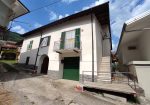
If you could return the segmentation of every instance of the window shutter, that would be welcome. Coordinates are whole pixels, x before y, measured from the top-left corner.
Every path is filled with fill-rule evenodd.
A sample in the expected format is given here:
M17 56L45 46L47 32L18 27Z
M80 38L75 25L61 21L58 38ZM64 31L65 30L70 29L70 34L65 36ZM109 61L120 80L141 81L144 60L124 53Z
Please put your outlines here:
M47 46L49 46L50 42L51 36L48 36L48 41Z
M27 50L30 50L30 44L27 45Z
M30 41L30 51L32 49L33 41L34 40Z
M60 49L64 49L65 41L65 32L62 32L61 38Z
M75 30L75 48L80 48L80 28L79 28Z

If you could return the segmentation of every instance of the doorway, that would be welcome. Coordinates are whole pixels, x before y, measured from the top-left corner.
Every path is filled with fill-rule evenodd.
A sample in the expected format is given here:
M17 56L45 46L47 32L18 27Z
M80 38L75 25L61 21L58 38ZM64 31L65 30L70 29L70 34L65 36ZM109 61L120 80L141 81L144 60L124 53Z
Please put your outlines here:
M27 57L26 59L26 63L24 64L28 65L29 63L30 57Z
M63 75L63 79L66 79L79 81L79 57L68 57L64 58L64 66Z
M48 56L45 56L43 59L43 61L41 65L41 74L47 74L48 72L49 59Z

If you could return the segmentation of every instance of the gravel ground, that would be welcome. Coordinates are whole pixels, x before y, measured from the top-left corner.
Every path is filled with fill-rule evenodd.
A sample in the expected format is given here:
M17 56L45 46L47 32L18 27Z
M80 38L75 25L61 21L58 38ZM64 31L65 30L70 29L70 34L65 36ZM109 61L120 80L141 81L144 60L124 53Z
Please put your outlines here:
M64 80L63 79L57 80L53 80L49 79L46 75L34 75L29 73L21 72L16 72L18 73L12 72L7 72L3 73L0 73L0 105L129 105L131 104L123 103L119 104L110 102L105 99L104 101L103 98L100 99L88 94L84 93L77 92L75 89L75 86L80 84L81 85L80 83L76 81Z

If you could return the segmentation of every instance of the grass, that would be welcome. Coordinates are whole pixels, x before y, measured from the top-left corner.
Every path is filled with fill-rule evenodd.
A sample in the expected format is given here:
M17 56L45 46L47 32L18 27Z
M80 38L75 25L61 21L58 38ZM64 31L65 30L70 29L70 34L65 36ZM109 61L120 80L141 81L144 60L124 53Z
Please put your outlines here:
M18 70L17 70L12 66L9 64L1 62L1 64L2 64L4 68L8 70L8 72L18 72Z
M3 67L9 71L10 72L17 72L19 71L15 69L12 65L18 62L15 60L0 60L0 62L3 66Z
M0 63L13 64L17 63L17 60L0 60Z

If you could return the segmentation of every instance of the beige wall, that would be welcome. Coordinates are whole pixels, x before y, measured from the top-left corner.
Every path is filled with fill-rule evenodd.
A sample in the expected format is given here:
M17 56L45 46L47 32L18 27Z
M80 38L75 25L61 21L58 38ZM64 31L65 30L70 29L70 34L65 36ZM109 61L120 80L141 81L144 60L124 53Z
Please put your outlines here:
M150 61L150 49L149 44L150 46L150 40L149 42L150 38L149 31L145 30L147 31L145 31L141 34L136 39L132 40L131 41L120 45L119 52L118 50L118 55L119 59L124 63L122 64L126 64L131 61ZM128 50L128 46L133 46L133 45L137 47L137 49L135 50Z
M140 34L139 41L138 45L140 49L140 51L139 49L141 56L141 60L150 61L150 34L149 33L150 31L145 31L145 33L141 35Z
M146 97L150 99L150 85L149 81L150 71L150 61L136 61L132 62L129 64L130 70L131 71L137 75L138 83L141 88L143 88L144 92Z
M126 43L122 45L121 46L119 50L120 50L118 54L119 56L119 61L120 59L123 64L128 64L128 62L136 60L134 61L137 61L141 59L141 56L139 50L140 52L139 47L137 43L139 42L137 40L133 40L133 41ZM128 47L130 46L136 46L136 49L132 50L129 50Z
M138 79L139 84L144 90L146 98L147 96L150 100L150 85L149 81L150 71L150 66L136 66L136 71Z

